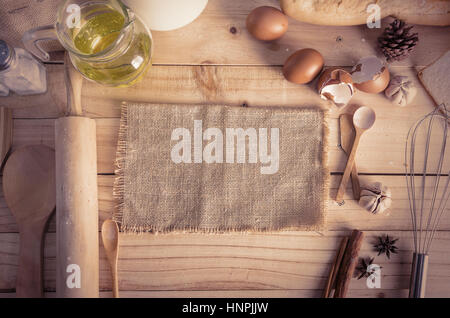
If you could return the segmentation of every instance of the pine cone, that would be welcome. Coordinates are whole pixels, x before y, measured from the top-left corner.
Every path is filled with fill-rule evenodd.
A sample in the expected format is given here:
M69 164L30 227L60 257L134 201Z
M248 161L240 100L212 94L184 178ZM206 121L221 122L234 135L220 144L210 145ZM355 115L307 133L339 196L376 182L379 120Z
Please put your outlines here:
M408 26L404 21L396 19L388 26L386 28L384 32L378 39L379 46L381 50L386 57L388 62L399 61L404 59L408 57L410 53L419 41L418 33L409 34L413 26Z

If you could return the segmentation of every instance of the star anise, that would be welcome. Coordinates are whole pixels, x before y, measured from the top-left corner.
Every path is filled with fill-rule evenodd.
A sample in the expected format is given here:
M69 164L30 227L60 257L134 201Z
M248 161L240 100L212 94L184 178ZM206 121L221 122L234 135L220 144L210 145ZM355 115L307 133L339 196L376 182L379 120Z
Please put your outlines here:
M391 239L388 234L387 236L382 236L378 237L378 242L374 246L375 250L379 253L377 255L386 254L387 258L390 259L391 254L397 254L398 252L397 253L398 248L394 245L398 240L398 238L396 239Z
M358 277L358 280L365 277L369 277L373 274L375 273L375 269L370 269L369 266L373 264L374 258L370 258L364 259L366 258L360 258L360 260L359 264L356 268L357 273ZM378 267L381 268L383 267Z

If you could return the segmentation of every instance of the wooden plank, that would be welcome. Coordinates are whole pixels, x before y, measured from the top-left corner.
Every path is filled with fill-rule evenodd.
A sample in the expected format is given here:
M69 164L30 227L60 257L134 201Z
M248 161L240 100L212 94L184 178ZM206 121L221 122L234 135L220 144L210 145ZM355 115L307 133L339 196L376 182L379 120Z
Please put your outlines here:
M122 100L164 103L203 103L260 106L293 106L306 107L314 105L330 109L331 122L330 155L330 167L332 172L342 172L347 158L338 146L338 124L337 119L342 110L321 99L315 91L315 84L305 86L292 84L285 81L278 67L265 67L161 66L154 68L155 72L151 72L144 81L128 89L108 88L85 82L83 93L84 112L87 116L98 118L98 153L100 173L112 173L114 160L118 125L118 120L111 119L120 116L120 105ZM377 114L377 123L363 138L357 157L361 173L403 173L404 149L405 139L410 126L419 118L433 109L432 101L418 82L414 70L395 68L396 74L409 76L419 88L418 95L412 104L405 108L395 107L381 94L376 95L357 92L351 104L344 111L349 111L359 105L373 106ZM42 143L53 145L53 124L51 120L32 121L16 120L15 125L16 145L35 143ZM35 108L14 109L14 117L19 118L53 118L61 115L61 111L58 107L50 111L46 102L51 97L40 100ZM4 103L14 103L19 107L23 101L12 99ZM63 69L59 66L53 69L59 77ZM55 93L65 91L64 87L60 87ZM388 155L380 155L381 148ZM440 141L433 140L435 147ZM55 99L63 100L62 96Z
M26 118L56 118L64 115L67 102L66 91L64 79L64 72L63 65L46 65L47 73L47 91L45 94L41 94L30 96L22 96L12 93L7 97L0 97L0 106L12 108L14 117L25 115Z
M318 106L330 109L330 117L337 118L341 110L320 98L316 89L316 81L308 85L296 85L285 80L279 67L250 67L234 66L230 67L214 66L154 66L141 82L129 88L115 88L105 87L85 80L82 93L82 103L85 116L96 118L120 117L120 106L122 101L160 103L213 104L261 106L292 106L305 107ZM63 116L66 103L66 92L64 84L63 65L47 65L49 79L53 79L47 94L30 97L22 97L15 95L0 99L0 106L14 107L14 118L55 118ZM350 104L374 106L379 116L381 113L386 118L395 118L415 115L419 116L432 109L433 102L421 85L417 78L417 69L393 67L390 72L394 75L408 76L418 88L418 93L412 104L405 108L393 106L383 94L369 94L357 91Z
M381 29L368 29L366 25L344 27L311 25L289 18L289 27L287 33L279 40L272 42L264 42L254 39L247 31L245 25L246 16L253 9L261 5L267 5L279 7L278 1L274 0L241 1L236 0L216 0L210 2L202 15L191 24L181 29L169 32L153 32L155 47L154 61L158 64L209 64L282 65L288 56L298 49L308 47L312 47L320 51L324 56L326 65L354 65L358 59L365 56L377 54L377 39L382 33L385 27L392 19L383 19ZM416 50L408 60L404 61L400 65L414 65L423 66L437 58L450 47L448 39L450 27L438 27L416 26L414 31L419 33L420 42ZM236 28L234 34L230 31L232 27Z
M349 228L357 228L363 230L387 230L392 231L399 230L403 231L412 229L408 199L405 180L403 176L361 176L361 182L368 183L378 181L390 187L392 191L393 200L393 204L388 215L374 215L362 209L352 197L352 193L349 185L347 193L344 198L346 203L344 206L339 206L332 200L328 201L327 229L331 231L337 231ZM114 176L98 176L99 212L99 216L100 228L102 222L111 217L114 210L114 201L112 195L112 189ZM0 233L10 233L19 232L16 223L4 200L0 181ZM333 197L340 182L340 176L332 176L330 193ZM450 218L443 217L438 230L450 230ZM50 221L48 231L55 232L55 217L53 216ZM427 193L427 201L431 198L431 189Z
M120 291L120 298L320 298L322 290L316 289L293 289L291 290L249 290L241 291L237 290L191 291ZM358 290L350 290L347 296L351 298L404 298L408 297L408 289L392 290L381 289L373 290ZM14 292L0 292L0 298L15 298L16 296ZM100 293L100 298L112 298L112 292L104 291ZM446 295L437 294L432 290L428 292L427 297L446 297ZM45 298L56 298L56 292L45 292Z
M356 160L360 173L388 174L397 173L404 173L404 150L407 133L409 129L416 121L416 116L404 117L406 116L386 118L381 113L373 128L363 136L357 153ZM13 150L21 146L33 144L43 144L54 147L54 119L37 119L35 120L14 120L14 139ZM119 124L119 119L97 119L97 135L98 173L114 173L114 164ZM329 166L331 172L335 173L344 171L347 158L339 146L338 119L330 119ZM437 152L440 148L440 140L432 139L430 149L430 163L438 160ZM450 161L445 161L443 171L450 169ZM420 151L420 145L416 145L418 151ZM416 163L421 164L422 157Z
M279 8L278 0L256 0L252 1L230 0L215 0L209 2L205 10L199 18L189 25L180 29L168 32L153 32L154 46L155 47L153 60L154 64L200 64L204 63L225 64L282 65L287 57L294 51L301 48L310 47L316 48L323 54L328 65L353 65L359 57L376 54L376 39L381 34L389 19L382 20L382 29L368 29L365 25L345 27L327 26L319 26L299 22L290 18L288 31L280 40L272 42L263 42L252 38L246 29L245 22L246 16L254 8L265 4ZM426 65L446 50L449 46L448 36L450 28L436 27L416 26L414 31L419 33L420 41L414 54L399 65ZM23 1L7 1L2 8L5 12L14 12L17 19L23 18L21 10L29 6L29 2ZM50 24L52 14L48 14L40 19L42 25ZM10 30L6 29L7 37L12 37L17 40L17 30ZM29 28L39 26L30 24Z
M120 291L120 298L320 298L323 290L315 289L293 289L291 290L249 290L241 291L237 290L191 291ZM408 298L409 289L402 289L394 290L383 289L369 290L356 289L351 291L346 295L350 298ZM428 290L426 298L450 298L449 294L442 294L433 290ZM0 298L15 298L16 296L14 292L0 293ZM104 291L100 293L100 298L112 298L112 292ZM56 298L56 292L45 292L45 298Z
M323 289L329 267L342 236L350 232L344 232L328 232L324 235L312 232L225 234L206 235L202 234L176 234L158 235L144 234L140 235L122 234L120 238L119 273L119 285L121 290L282 290L301 289ZM408 289L410 266L412 255L412 236L410 232L366 232L366 237L360 254L362 257L375 255L372 245L377 235L384 233L401 238L398 242L399 252L389 261L383 256L377 257L375 263L382 265L382 288L389 290ZM444 296L450 294L450 283L449 232L439 232L432 247L428 279L428 288L437 294ZM0 247L0 290L5 292L13 291L17 267L18 233L2 233L0 239L3 243ZM55 234L49 232L46 236L45 263L45 287L47 291L54 291L55 281ZM111 282L109 269L104 252L101 246L100 259L100 290L110 290ZM364 280L352 279L350 290L368 290Z
M292 289L290 290L247 290L243 291L237 290L191 291L120 291L120 298L321 298L322 289ZM410 291L406 289L390 290L383 289L371 290L366 290L357 289L350 290L347 296L350 298L407 298ZM0 298L15 298L16 296L14 292L0 292ZM436 293L431 289L426 296L431 298L442 297L448 297L448 295L441 295ZM104 291L100 293L100 298L112 298L112 292L108 291ZM56 292L45 292L45 298L56 298Z

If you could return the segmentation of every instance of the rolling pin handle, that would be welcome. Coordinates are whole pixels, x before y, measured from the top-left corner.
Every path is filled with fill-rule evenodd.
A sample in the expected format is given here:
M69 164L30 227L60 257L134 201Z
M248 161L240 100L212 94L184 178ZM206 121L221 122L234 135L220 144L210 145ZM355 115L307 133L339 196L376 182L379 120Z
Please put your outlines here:
M64 59L64 71L65 79L67 94L67 101L66 116L83 116L83 110L81 104L81 91L83 80L83 78L79 71L75 69L72 63L68 52L66 52Z

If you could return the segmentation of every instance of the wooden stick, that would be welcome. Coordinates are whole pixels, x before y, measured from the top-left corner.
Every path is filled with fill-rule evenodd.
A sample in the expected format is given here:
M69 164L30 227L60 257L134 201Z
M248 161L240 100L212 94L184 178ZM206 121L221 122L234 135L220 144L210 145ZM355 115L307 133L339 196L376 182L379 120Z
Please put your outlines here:
M68 53L66 52L64 59L64 71L65 79L67 94L67 105L66 116L83 116L83 111L81 103L81 91L83 82L83 78L79 71L76 70L72 64Z
M336 288L334 298L345 298L348 290L348 288L356 266L359 252L363 241L364 233L358 230L353 230L346 249L338 274L336 284Z
M359 178L357 170L356 164L354 164L352 170L351 174L352 186L353 196L354 194L354 199L357 201L359 201L360 197L360 193L361 191L360 187Z
M348 241L348 237L344 237L341 242L340 247L336 255L334 262L331 267L329 276L327 282L326 286L323 293L323 298L327 298L329 297L334 285L335 285L337 274L339 270L345 250L347 246Z

